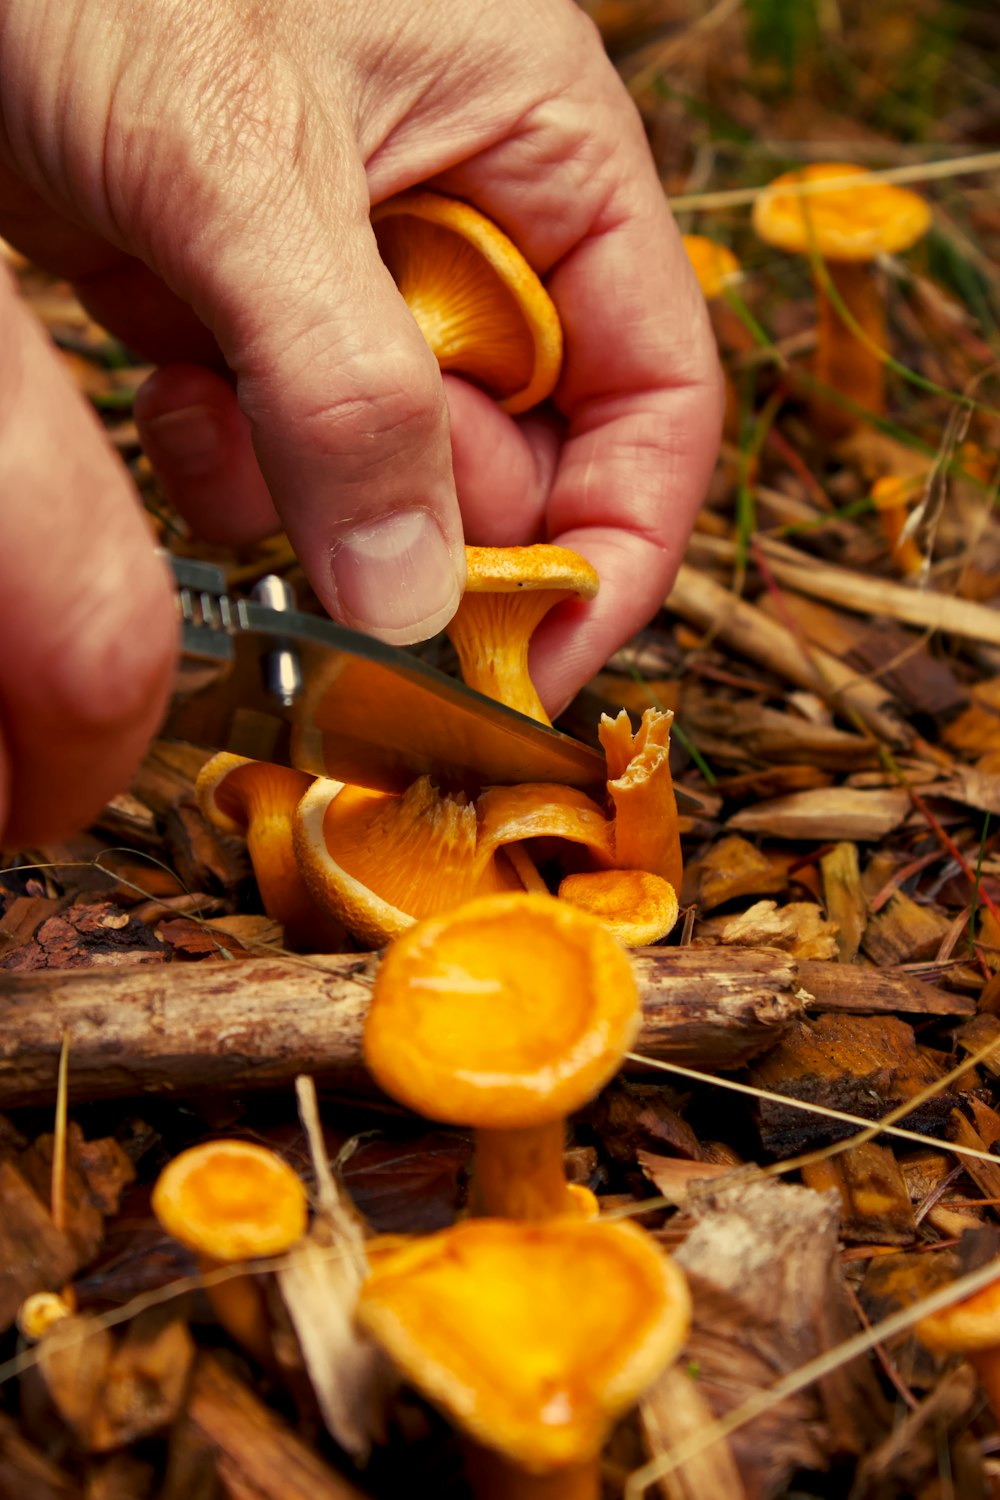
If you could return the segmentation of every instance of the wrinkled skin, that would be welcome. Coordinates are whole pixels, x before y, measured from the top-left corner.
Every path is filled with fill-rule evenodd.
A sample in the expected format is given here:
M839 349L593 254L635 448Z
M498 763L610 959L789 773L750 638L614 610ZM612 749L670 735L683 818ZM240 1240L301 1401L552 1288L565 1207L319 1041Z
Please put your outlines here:
M144 443L172 499L202 535L237 543L285 526L320 597L334 616L400 644L435 632L454 612L463 579L462 539L496 545L547 538L585 553L603 582L594 605L562 611L540 631L532 665L547 708L558 708L657 607L671 581L714 459L721 400L709 326L633 110L588 21L566 0L145 0L0 0L0 234L42 266L71 279L93 315L159 369L136 400ZM81 825L128 779L160 717L171 677L176 632L167 581L125 474L0 270L0 763L0 822L8 844L50 839ZM547 281L567 331L566 362L552 413L511 420L464 382L442 378L377 256L368 205L425 181L470 200L504 227Z

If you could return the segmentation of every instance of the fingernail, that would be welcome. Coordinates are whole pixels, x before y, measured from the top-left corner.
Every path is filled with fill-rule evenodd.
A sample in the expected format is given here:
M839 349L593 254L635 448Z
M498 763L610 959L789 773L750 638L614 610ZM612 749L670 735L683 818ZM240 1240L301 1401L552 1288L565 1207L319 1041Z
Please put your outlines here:
M192 473L204 471L215 466L219 459L220 437L218 422L209 408L203 405L193 405L144 420L139 424L143 440L150 449L153 461L164 459L172 465Z
M387 514L346 534L336 545L330 559L339 615L349 624L393 644L405 644L432 636L450 620L460 600L462 581L454 557L437 522L429 512L419 509Z

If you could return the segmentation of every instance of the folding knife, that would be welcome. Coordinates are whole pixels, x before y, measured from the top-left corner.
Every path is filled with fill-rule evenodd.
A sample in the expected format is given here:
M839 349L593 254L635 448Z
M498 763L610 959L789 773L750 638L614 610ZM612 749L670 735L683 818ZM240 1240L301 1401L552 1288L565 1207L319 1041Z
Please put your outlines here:
M176 582L181 629L181 648L174 700L162 731L163 735L297 767L308 772L380 790L399 791L425 773L443 787L475 792L485 785L556 781L602 796L607 772L603 755L597 750L478 693L411 654L322 618L297 611L289 586L275 575L261 579L248 599L229 594L222 568L169 555Z

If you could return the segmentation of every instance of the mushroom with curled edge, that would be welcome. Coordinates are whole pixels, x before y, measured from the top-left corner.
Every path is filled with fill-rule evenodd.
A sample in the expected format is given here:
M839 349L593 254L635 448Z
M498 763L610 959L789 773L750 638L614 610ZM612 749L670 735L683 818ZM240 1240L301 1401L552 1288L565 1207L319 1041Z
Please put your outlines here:
M524 888L525 879L537 878L529 857L518 855L525 841L538 842L558 860L571 861L576 848L586 865L605 866L613 861L612 829L601 808L581 791L560 785L536 784L490 788L473 803L463 792L440 792L427 777L419 778L401 795L372 791L323 779L316 780L298 805L294 819L294 845L298 866L314 901L362 941L378 947L410 928L416 920L452 909L475 896Z
M481 1215L533 1220L578 1211L576 1195L568 1193L563 1164L565 1118L588 1102L615 1074L639 1027L640 1015L636 980L627 954L597 919L547 894L515 893L477 898L444 915L423 920L390 946L376 976L363 1041L365 1063L377 1083L394 1099L428 1118L473 1128L475 1137L473 1205Z
M865 168L843 163L818 163L780 175L757 197L753 212L754 229L765 243L796 254L809 255L818 266L815 276L818 324L814 374L818 383L877 416L885 412L884 364L887 339L884 294L873 272L873 262L880 256L908 250L930 228L930 210L926 200L911 191L882 182ZM857 419L843 406L824 398L821 391L812 403L814 417L826 437L840 437L853 429ZM861 335L845 322L836 303L840 303Z
M459 608L446 629L459 658L462 676L467 685L545 724L550 723L529 675L528 656L532 633L550 609L564 600L590 601L596 594L600 583L596 571L582 556L559 546L541 545L502 548L466 547L467 583Z
M370 214L379 252L440 367L476 382L512 414L522 413L550 396L560 374L563 347L562 330L555 307L534 270L507 236L482 213L462 201L431 191L413 190L379 203Z
M614 1420L625 1413L679 1353L690 1325L690 1297L684 1276L640 1228L625 1222L560 1218L539 1225L489 1219L470 1220L410 1244L381 1259L361 1290L357 1318L405 1376L471 1439L470 1470L476 1495L493 1500L598 1500L601 1490L600 1453Z
M292 842L292 818L296 805L314 781L312 776L297 770L220 751L203 766L196 782L195 795L204 819L221 832L245 838L261 898L267 915L282 926L286 945L307 952L337 952L343 947L344 926L313 901L297 865Z
M205 1289L219 1322L236 1341L264 1365L272 1358L269 1324L262 1293L250 1267L223 1279L213 1275L224 1268L284 1254L304 1236L307 1226L307 1201L304 1186L295 1172L275 1153L254 1143L226 1139L206 1142L181 1153L162 1170L152 1193L152 1209L163 1230L196 1255L200 1270L208 1278Z

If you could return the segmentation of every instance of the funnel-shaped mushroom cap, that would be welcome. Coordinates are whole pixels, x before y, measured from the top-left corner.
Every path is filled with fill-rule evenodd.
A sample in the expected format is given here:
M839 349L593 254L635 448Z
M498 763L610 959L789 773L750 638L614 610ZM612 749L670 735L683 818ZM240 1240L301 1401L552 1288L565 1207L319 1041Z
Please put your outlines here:
M636 983L627 955L598 920L548 895L519 893L478 898L443 916L426 919L391 945L377 974L364 1039L365 1062L380 1085L395 1098L428 1117L485 1129L524 1128L557 1120L579 1108L611 1078L635 1035L640 1019Z
M998 1280L954 1305L924 1317L916 1325L916 1334L927 1347L940 1353L957 1353L971 1355L1000 1347L1000 1267L998 1267Z
M558 897L593 915L603 922L618 941L630 948L657 942L672 930L678 916L678 901L673 885L655 874L637 870L612 869L603 871L579 872L568 876L559 884Z
M600 587L597 572L581 555L555 545L539 545L506 548L466 547L467 585L458 610L446 630L458 654L463 679L469 686L542 722L549 722L528 673L528 650L534 629L554 605L568 599L590 600Z
M382 1262L362 1288L358 1315L363 1326L384 1347L404 1375L468 1433L524 1469L540 1473L587 1460L599 1452L611 1423L631 1406L680 1350L690 1325L690 1297L682 1274L639 1228L626 1223L568 1218L529 1224L487 1219L472 1220L415 1242Z
M721 295L728 279L736 276L740 270L740 263L731 249L705 236L696 234L687 234L682 237L685 250L691 263L705 299L710 301Z
M243 1141L223 1140L205 1143L181 1153L162 1171L152 1194L153 1211L164 1230L188 1248L205 1257L227 1263L280 1254L299 1241L307 1228L307 1201L304 1186L293 1170L271 1150Z
M428 191L409 191L376 206L371 216L380 254L441 368L473 379L512 413L524 412L550 395L559 377L562 355L562 333L556 309L535 272L509 238L481 212L458 200Z
M765 242L792 253L807 254L815 250L821 257L834 261L862 262L907 249L925 234L932 219L927 201L909 190L883 183L865 168L843 163L818 163L780 175L756 200L753 212L754 229ZM796 190L805 186L813 189L806 194Z

